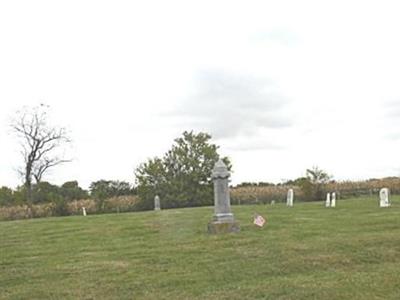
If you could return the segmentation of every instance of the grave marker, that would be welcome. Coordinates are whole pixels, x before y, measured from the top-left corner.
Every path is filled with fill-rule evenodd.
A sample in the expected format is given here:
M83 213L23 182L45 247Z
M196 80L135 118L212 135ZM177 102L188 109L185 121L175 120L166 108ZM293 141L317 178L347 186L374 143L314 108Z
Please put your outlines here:
M330 207L331 203L330 198L330 193L327 193L326 198L325 207Z
M223 161L220 159L215 165L212 171L211 177L214 183L214 216L212 221L208 225L208 233L215 233L238 232L240 229L238 223L234 219L234 217L231 211L230 203L229 186L229 181L230 173L227 168Z
M379 196L380 194L380 207L388 207L390 206L389 195L389 189L387 188L382 188L380 191Z
M336 205L336 194L334 191L331 195L331 207L335 207Z
M157 211L161 210L160 205L160 199L158 195L156 195L154 199L154 210Z
M293 189L289 189L287 195L287 206L292 207L293 205L293 200L294 196Z

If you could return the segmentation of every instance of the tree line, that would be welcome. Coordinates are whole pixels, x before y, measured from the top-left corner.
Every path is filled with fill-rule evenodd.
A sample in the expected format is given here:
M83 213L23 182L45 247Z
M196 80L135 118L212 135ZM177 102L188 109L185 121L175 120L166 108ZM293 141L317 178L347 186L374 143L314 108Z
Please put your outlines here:
M66 203L74 200L89 199L94 199L101 206L105 199L113 197L133 195L137 194L136 188L128 182L115 180L98 180L90 184L89 190L86 190L79 186L78 181L68 181L59 186L45 181L43 181L33 184L31 188L30 199L32 205L47 203ZM4 186L0 188L0 206L8 206L28 204L26 196L26 186L22 185L14 189Z
M83 190L76 181L67 182L59 187L43 180L47 172L57 166L72 161L63 155L63 147L71 142L68 131L64 128L50 124L48 116L48 107L44 105L32 108L26 107L17 113L11 125L14 132L19 140L21 152L22 163L18 171L24 183L14 191L6 187L1 188L0 199L0 205L25 204L31 209L34 204L51 201L60 203L81 197L91 197L96 200L100 208L104 205L104 200L110 197L125 195L138 195L140 200L137 206L139 210L152 209L155 195L162 197L164 207L179 207L208 205L212 204L213 198L212 184L210 176L213 167L220 157L217 151L219 147L211 142L211 135L204 133L184 132L182 137L175 139L171 149L162 156L149 159L141 164L133 171L135 179L135 186L126 182L101 180L91 184L88 192ZM232 165L227 157L222 157L223 160L231 170Z
M220 157L218 152L219 146L211 142L212 138L210 134L202 132L184 131L181 137L175 139L170 149L160 157L153 157L142 163L133 171L134 185L124 181L108 180L100 180L92 183L88 190L81 189L77 181L70 181L58 186L43 180L48 170L62 164L72 161L61 154L63 146L71 142L66 129L48 124L48 107L42 105L34 108L26 108L20 111L12 123L12 128L19 139L22 159L23 163L19 169L23 184L15 190L5 187L0 188L0 206L20 204L26 204L30 211L35 204L52 202L57 204L61 211L66 202L87 198L95 199L99 211L103 211L105 199L113 197L128 195L137 195L139 199L135 210L147 210L153 208L154 198L157 194L161 197L163 208L171 208L200 206L213 204L213 188L210 176L214 165ZM331 176L317 167L306 170L306 176L282 184L299 186L310 200L318 200L323 198L321 186L332 180ZM274 183L260 182L258 183L243 183L238 186L274 186ZM221 157L231 171L232 164L228 157Z

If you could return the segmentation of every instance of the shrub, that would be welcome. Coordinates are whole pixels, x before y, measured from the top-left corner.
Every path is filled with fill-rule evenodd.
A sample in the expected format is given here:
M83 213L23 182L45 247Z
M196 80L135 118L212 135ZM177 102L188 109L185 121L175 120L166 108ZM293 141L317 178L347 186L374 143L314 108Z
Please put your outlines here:
M85 207L86 212L89 214L95 214L97 211L97 207L94 199L83 199L81 200L75 200L68 203L67 204L67 210L70 215L81 215L82 213L82 208Z
M265 204L269 203L273 200L276 202L286 202L287 192L289 188L293 188L296 199L305 200L303 193L299 187L293 186L248 186L244 187L236 187L231 189L231 200L232 204Z
M29 208L28 205L18 205L16 206L4 207L0 207L0 220L7 220L26 219L30 218ZM54 208L55 206L52 202L47 204L33 205L32 210L32 217L37 218L54 216Z
M107 199L104 203L104 207L105 211L110 212L126 212L133 211L137 210L136 204L137 205L140 199L136 196L120 196L118 197L114 197Z

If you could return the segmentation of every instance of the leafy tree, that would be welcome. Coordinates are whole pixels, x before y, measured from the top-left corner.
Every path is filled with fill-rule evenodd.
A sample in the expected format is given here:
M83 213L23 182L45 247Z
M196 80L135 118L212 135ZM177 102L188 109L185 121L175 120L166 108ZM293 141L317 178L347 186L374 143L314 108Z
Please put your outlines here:
M213 194L212 183L210 178L212 169L219 158L217 151L218 147L214 144L210 143L211 137L209 134L201 132L197 134L185 131L182 137L175 139L171 149L161 158L153 158L142 164L135 170L135 174L138 191L141 201L141 209L152 209L155 195L159 194L163 203L164 207L178 207L208 205L212 204ZM231 165L227 157L223 158L229 169L231 169Z
M306 171L306 175L310 182L314 184L324 184L328 182L332 177L326 173L326 172L321 169L318 168L318 166L315 166L310 169L307 169Z
M315 200L314 197L314 187L309 178L307 177L301 177L287 184L292 185L299 186L302 191L304 195L304 200L307 201Z
M104 180L99 180L91 183L89 188L91 197L95 199L99 210L104 210L104 201L108 198L117 196L130 195L135 194L135 189L130 183L122 181Z
M67 201L85 199L89 197L88 192L80 187L77 181L68 181L63 184L60 188L60 193L65 200Z
M111 181L112 196L119 196L132 195L136 194L136 191L133 185L130 183L124 181L120 181L116 180L117 181Z
M0 188L0 206L5 206L12 205L14 201L13 192L13 190L7 187L4 186Z
M20 186L18 186L14 192L13 190L13 205L21 205L26 204L26 189L24 185Z
M306 169L306 177L302 177L295 180L292 184L299 186L302 190L306 199L313 200L320 200L324 198L324 188L323 190L324 185L330 181L332 177L327 173L321 169L315 166L310 169Z
M167 172L162 160L156 157L157 158L150 159L146 162L142 163L135 171L136 181L138 185L137 190L138 194L142 200L139 204L139 209L151 209L153 204L152 205L151 199L155 197L155 195L165 195L167 191L166 189L167 185Z
M57 154L57 149L65 143L70 142L65 129L48 125L47 108L44 104L39 106L31 108L25 108L17 114L11 125L13 129L20 141L21 148L21 152L24 162L24 166L18 171L24 179L24 183L26 194L26 199L31 211L33 201L32 194L32 180L34 179L38 185L43 176L49 169L67 161Z
M266 187L275 186L275 184L274 183L264 182L243 182L238 184L234 187L240 188L238 187Z
M60 188L56 185L50 184L49 182L43 181L33 185L32 190L32 201L34 204L55 202L63 200L63 198L60 193Z
M79 186L77 181L70 181L65 183L60 187L45 181L41 181L32 185L31 198L32 204L51 203L55 203L54 212L57 215L67 215L67 201L83 199L88 197L88 192L79 187ZM24 185L19 187L14 191L7 187L0 188L0 206L26 204L26 188Z
M311 169L307 169L306 171L306 175L312 186L312 195L314 200L320 200L324 198L324 193L323 186L331 180L332 176L331 176L327 173L321 169L320 169L316 166L315 166Z

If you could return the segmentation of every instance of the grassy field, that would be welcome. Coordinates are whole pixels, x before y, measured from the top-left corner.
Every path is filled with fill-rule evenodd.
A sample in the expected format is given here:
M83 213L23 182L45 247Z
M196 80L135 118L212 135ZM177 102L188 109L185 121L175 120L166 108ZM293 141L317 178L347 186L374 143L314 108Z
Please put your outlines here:
M274 205L234 206L233 211L241 226L241 233L215 236L206 233L207 222L211 219L213 211L212 207L119 214L65 217L16 221L0 222L0 299L364 299L400 299L400 197L393 197L391 209L380 209L376 198L338 201L336 209L325 209L322 203L295 203L295 207L288 208L282 204ZM256 228L252 223L253 212L257 212L267 218L267 225L263 228Z

